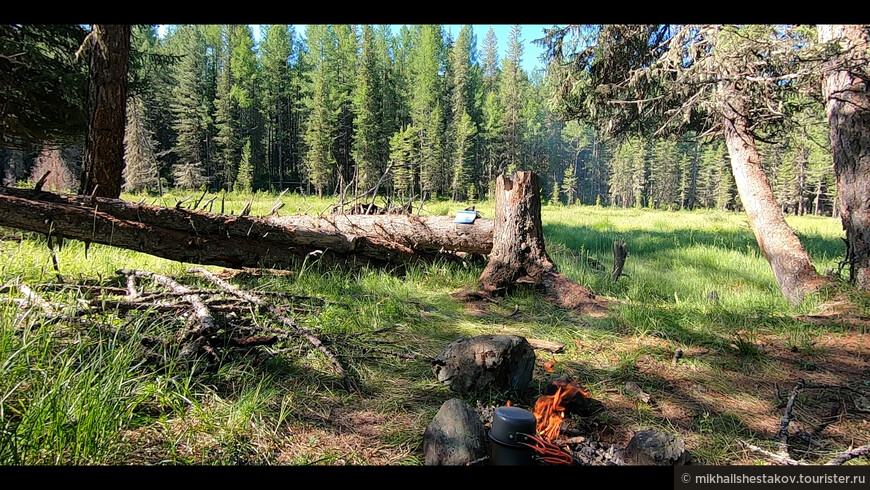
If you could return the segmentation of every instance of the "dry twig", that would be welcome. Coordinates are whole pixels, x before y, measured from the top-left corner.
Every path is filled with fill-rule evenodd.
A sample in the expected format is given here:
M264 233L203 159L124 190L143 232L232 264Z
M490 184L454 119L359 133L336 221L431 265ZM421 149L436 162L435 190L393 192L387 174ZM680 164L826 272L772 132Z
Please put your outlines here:
M181 340L188 340L196 336L206 336L214 334L217 330L211 314L199 295L193 293L191 289L181 285L168 277L152 273L147 271L127 270L123 270L119 273L126 275L134 275L138 277L148 277L175 292L183 295L181 298L192 306L194 315L199 325L199 329L184 331L181 335Z
M788 457L788 427L790 423L795 402L798 393L804 386L804 380L800 378L792 391L790 396L783 416L781 419L781 426L778 433L779 445L779 452L781 456Z

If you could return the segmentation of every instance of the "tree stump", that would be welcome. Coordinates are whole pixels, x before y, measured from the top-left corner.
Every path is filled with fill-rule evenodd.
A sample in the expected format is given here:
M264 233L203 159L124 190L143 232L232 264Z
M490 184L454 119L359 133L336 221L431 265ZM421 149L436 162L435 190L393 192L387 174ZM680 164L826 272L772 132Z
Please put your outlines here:
M450 389L463 395L492 387L501 390L513 390L519 392L525 390L532 378L536 356L532 347L525 338L512 335L481 335L471 338L460 339L451 343L432 361L434 373L438 381L450 387Z
M618 241L613 241L614 264L611 276L612 281L616 282L621 275L628 254L625 240L623 239L621 243Z
M499 295L522 283L533 283L542 289L546 299L561 307L579 309L585 312L601 312L605 310L602 300L589 290L562 275L547 254L545 248L541 218L540 184L537 175L531 172L517 172L512 179L500 174L496 181L493 245L488 264L478 280L478 290L489 295Z

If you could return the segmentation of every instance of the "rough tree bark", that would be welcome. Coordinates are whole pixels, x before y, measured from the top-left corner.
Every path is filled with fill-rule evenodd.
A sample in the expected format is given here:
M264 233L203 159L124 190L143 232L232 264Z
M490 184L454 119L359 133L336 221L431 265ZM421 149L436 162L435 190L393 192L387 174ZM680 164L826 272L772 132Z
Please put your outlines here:
M290 215L281 217L269 218L269 222L283 226L290 226L331 233L366 236L402 244L414 250L446 250L482 254L489 254L492 248L493 228L493 220L478 218L471 224L456 224L453 217L437 216L391 215L337 215L323 216L301 215Z
M602 300L590 291L559 273L557 267L546 253L541 218L540 184L537 175L531 172L517 172L512 179L502 174L496 179L493 245L488 264L478 280L478 291L491 295L503 293L519 283L532 283L542 287L545 298L562 307L578 309L594 313L604 309Z
M763 170L755 142L749 128L746 106L734 82L722 82L719 87L718 100L722 112L726 141L730 156L732 169L737 189L751 227L761 250L771 267L783 295L793 303L799 303L807 294L830 282L817 273L795 232L786 223Z
M109 25L95 24L91 34L86 42L90 43L87 110L88 116L80 194L116 198L120 196L124 163L124 134L126 118L126 102L131 30L131 25Z
M870 34L866 25L819 25L818 30L820 42L836 42L840 44L841 54L833 58L825 70L823 90L829 124L842 225L846 233L847 251L846 259L850 266L850 280L855 281L858 287L870 292L870 98L868 94L867 69L868 58L867 53Z

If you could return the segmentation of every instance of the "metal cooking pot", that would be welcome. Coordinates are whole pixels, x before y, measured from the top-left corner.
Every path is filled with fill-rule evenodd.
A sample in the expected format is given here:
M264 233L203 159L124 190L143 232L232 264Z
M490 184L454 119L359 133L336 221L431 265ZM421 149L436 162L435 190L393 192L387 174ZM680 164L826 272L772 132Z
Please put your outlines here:
M532 412L516 407L500 407L495 409L489 437L491 442L491 464L496 465L531 465L533 461L534 450L522 443L527 441L526 435L534 435L536 431L536 420Z

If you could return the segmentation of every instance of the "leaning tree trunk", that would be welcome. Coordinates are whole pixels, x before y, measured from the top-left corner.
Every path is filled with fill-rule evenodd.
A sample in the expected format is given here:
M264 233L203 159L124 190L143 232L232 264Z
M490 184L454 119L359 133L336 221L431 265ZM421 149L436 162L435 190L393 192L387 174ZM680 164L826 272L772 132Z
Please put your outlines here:
M124 142L126 100L131 30L131 25L105 25L95 24L89 38L90 59L88 81L88 97L87 102L88 120L86 133L80 194L116 198L120 196L124 163Z
M545 297L559 306L594 311L603 310L602 303L592 292L562 275L546 253L541 218L540 184L537 175L531 172L517 172L512 179L501 174L496 180L493 244L488 264L478 280L478 287L481 292L491 295L503 293L519 283L535 284L542 287Z
M719 100L724 118L723 122L735 183L749 222L761 250L771 267L783 295L793 303L799 303L806 294L829 282L817 273L795 232L786 223L761 165L761 160L749 128L745 103L732 83L723 83L719 87Z
M822 25L818 27L819 42L840 42L841 55L834 58L826 69L823 89L830 132L842 224L846 233L847 249L846 259L850 266L850 277L862 290L870 290L870 98L866 79L868 58L867 51L870 38L866 26L856 25Z

